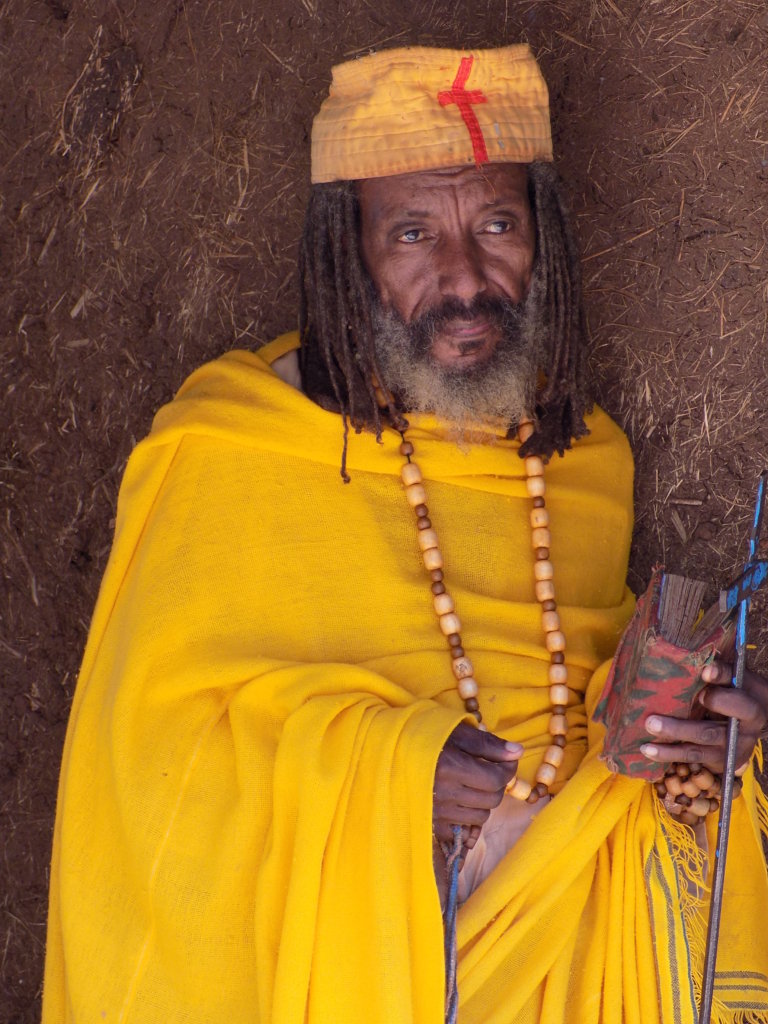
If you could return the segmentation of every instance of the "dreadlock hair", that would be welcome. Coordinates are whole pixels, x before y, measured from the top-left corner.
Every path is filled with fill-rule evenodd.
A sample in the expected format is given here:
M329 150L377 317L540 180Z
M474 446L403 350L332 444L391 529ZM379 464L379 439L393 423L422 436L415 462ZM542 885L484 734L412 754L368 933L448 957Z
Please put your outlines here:
M384 421L401 430L407 423L393 401L382 411L376 399L373 380L382 380L377 363L370 306L376 295L359 250L360 210L353 182L342 181L316 185L312 187L299 254L300 299L301 373L306 394L324 408L341 413L343 425L342 477L347 481L346 458L349 427L373 430L379 440ZM536 252L528 301L537 315L537 330L543 331L543 387L537 394L535 431L520 449L520 456L539 455L547 461L556 450L561 456L574 440L588 433L583 417L591 406L585 382L585 327L582 306L579 256L564 202L560 181L551 163L536 162L529 165L529 196L536 221Z

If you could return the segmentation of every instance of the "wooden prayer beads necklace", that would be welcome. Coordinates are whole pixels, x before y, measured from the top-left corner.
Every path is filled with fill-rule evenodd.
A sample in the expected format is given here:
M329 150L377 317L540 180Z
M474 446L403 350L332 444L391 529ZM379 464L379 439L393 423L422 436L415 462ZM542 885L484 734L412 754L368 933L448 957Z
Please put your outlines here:
M569 696L565 658L566 639L561 629L555 598L553 566L550 557L549 517L545 504L544 466L541 457L525 457L526 487L533 504L530 516L534 554L534 590L541 609L545 645L550 655L549 674L551 713L548 729L551 741L537 770L534 785L516 776L506 791L518 800L534 803L548 794L564 756L567 729L566 708ZM400 453L407 459L401 472L407 499L417 518L418 540L424 565L430 576L434 607L441 631L446 638L457 688L467 711L476 718L479 728L485 729L478 701L479 689L471 662L465 653L460 633L461 624L444 580L442 554L429 515L423 478L419 467L412 459L414 447L401 429ZM517 434L521 444L534 433L531 420L521 420ZM382 393L378 401L387 400Z
M700 764L673 763L662 780L654 784L657 795L664 803L668 812L685 824L695 825L704 820L708 814L718 809L721 786L721 779Z

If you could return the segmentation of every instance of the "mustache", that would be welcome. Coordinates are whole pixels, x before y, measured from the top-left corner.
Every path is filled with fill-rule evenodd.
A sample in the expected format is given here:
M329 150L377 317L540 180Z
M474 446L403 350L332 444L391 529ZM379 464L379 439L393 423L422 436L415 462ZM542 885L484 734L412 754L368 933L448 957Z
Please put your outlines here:
M518 327L522 320L524 305L508 299L479 295L468 304L455 297L448 297L439 304L427 310L418 317L404 325L418 353L423 355L427 353L435 336L445 324L455 320L471 321L477 317L483 317L506 333Z

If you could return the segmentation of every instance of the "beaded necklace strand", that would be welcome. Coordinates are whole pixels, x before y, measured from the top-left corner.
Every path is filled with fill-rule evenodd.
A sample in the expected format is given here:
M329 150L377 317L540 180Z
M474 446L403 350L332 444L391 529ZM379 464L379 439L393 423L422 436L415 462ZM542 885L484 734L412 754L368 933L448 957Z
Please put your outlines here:
M537 769L533 784L516 775L505 791L516 799L532 804L548 795L563 759L568 727L566 713L569 693L565 660L566 639L562 629L555 598L554 571L550 556L551 536L545 498L544 463L539 456L524 457L527 493L533 501L530 515L531 539L535 557L533 571L535 596L540 606L545 646L550 656L548 675L551 710L548 728L551 740ZM437 535L430 520L422 472L413 458L415 447L406 437L407 421L395 425L401 438L400 453L405 459L401 474L407 500L416 515L418 541L424 566L430 577L434 608L440 629L446 639L457 689L466 709L476 720L480 729L486 730L478 700L479 688L472 663L465 653L460 632L461 623L444 579L444 564ZM674 763L654 788L670 813L688 825L697 824L718 807L721 779L702 766ZM533 422L525 417L518 424L518 440L522 445L533 433ZM390 405L391 398L374 382L376 395L381 408Z
M535 558L533 575L535 595L540 605L545 644L550 656L548 674L551 711L548 727L551 741L536 772L533 784L516 776L506 791L515 798L532 804L547 796L564 756L567 728L566 709L569 695L565 657L566 638L562 630L555 599L554 571L550 556L551 537L545 499L544 463L538 456L525 457L526 489L533 502L530 513L531 535ZM422 473L414 459L414 446L401 428L400 454L406 459L401 471L407 501L415 513L418 531L417 537L424 565L430 577L434 608L440 629L447 641L453 674L466 710L475 717L480 729L486 729L478 701L479 690L472 663L465 653L460 632L461 624L453 599L447 589L443 573L444 563L437 536L430 519ZM532 435L532 421L525 419L519 423L518 438L521 444Z

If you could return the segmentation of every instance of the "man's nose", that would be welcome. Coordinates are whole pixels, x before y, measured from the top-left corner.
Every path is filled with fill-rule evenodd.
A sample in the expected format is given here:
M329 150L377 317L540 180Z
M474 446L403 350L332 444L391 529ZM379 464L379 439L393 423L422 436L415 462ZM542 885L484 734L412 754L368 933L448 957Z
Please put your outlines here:
M442 297L455 297L466 303L470 302L478 295L486 291L487 281L481 253L474 239L461 237L442 241L438 256L438 286Z

